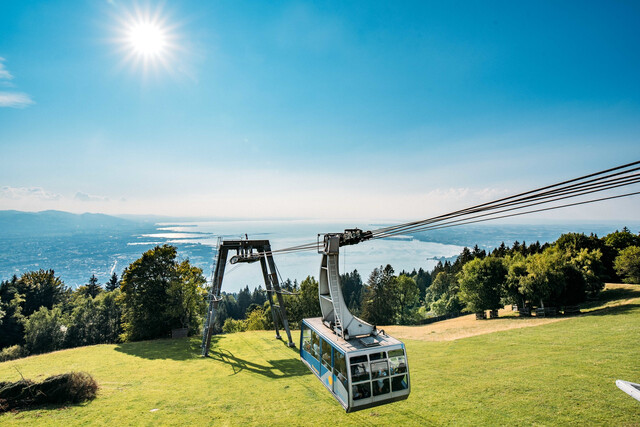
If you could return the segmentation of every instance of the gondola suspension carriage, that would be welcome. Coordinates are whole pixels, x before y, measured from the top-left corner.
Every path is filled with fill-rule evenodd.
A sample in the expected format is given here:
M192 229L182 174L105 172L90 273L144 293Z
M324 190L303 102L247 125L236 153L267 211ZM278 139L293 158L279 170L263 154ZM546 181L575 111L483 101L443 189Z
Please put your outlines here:
M357 244L372 237L372 232L358 229L348 229L343 233L337 233L318 235L318 250L322 255L319 280L319 295L322 317L303 319L301 327L300 355L301 359L348 412L406 399L410 392L409 372L405 348L402 342L386 334L381 330L351 314L344 301L338 268L339 248L343 246Z

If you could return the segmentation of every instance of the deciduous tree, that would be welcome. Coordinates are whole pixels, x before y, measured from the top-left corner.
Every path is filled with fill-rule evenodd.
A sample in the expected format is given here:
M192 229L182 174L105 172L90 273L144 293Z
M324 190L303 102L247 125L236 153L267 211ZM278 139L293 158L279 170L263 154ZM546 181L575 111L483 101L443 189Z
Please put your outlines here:
M629 246L621 251L617 258L615 260L615 267L618 274L624 279L626 283L631 283L640 284L640 246Z
M470 311L475 312L486 310L493 310L501 307L501 292L505 282L507 270L502 259L490 256L485 258L477 258L465 264L458 276L458 280L460 287L460 298Z

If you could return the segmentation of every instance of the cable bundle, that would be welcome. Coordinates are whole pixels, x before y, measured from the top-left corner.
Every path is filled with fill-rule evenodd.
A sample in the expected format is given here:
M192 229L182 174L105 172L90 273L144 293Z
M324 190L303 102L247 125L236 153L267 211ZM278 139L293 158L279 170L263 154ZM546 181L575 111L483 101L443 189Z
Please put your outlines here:
M372 232L372 239L380 239L417 232L451 227L552 210L638 195L640 191L635 191L603 197L594 198L568 203L556 203L566 200L595 194L640 183L640 160L630 163L514 195L430 218L377 229ZM318 242L314 242L271 251L273 253L288 253L313 250L318 250ZM547 207L536 208L542 205Z

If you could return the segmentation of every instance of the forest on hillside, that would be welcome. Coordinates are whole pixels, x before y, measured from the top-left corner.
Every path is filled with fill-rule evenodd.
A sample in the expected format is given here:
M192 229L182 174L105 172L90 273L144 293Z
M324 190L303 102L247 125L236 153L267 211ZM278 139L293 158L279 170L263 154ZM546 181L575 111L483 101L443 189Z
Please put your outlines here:
M509 246L502 244L488 252L477 247L463 249L455 261L440 263L431 271L419 270L396 272L390 264L374 269L364 281L358 270L341 274L344 298L352 312L375 325L404 324L420 324L436 317L497 310L507 304L516 305L521 314L527 315L537 309L538 313L551 314L574 307L598 294L607 282L640 283L640 236L625 228L602 237L577 233L565 233L553 243L514 243ZM0 281L0 361L71 347L169 337L172 329L183 328L194 334L200 333L206 311L208 287L202 270L190 264L189 260L178 260L176 247L164 245L149 250L125 269L119 278L115 273L104 286L92 275L85 285L72 290L51 270L32 271ZM248 286L237 293L224 293L217 309L214 326L217 333L274 328L265 290L260 287L250 290ZM287 279L280 285L286 292L284 299L289 323L295 328L303 318L319 316L318 282L310 275L300 282Z

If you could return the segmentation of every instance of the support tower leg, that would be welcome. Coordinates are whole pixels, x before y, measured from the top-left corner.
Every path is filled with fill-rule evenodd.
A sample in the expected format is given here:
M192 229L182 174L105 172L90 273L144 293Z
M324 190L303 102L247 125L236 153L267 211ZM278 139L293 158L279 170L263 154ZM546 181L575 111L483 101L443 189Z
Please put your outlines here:
M282 321L283 327L287 335L288 339L288 347L296 347L292 340L291 333L289 327L284 301L279 284L279 281L274 260L272 255L270 252L271 250L270 245L265 248L266 256L270 271L271 271L270 275L272 283L278 303L278 311L280 315ZM272 310L273 312L273 305Z
M214 327L215 315L220 297L220 292L226 264L228 252L228 249L219 246L217 255L217 259L212 285L209 296L209 305L206 319L203 331L202 354L203 357L208 356L212 336Z

